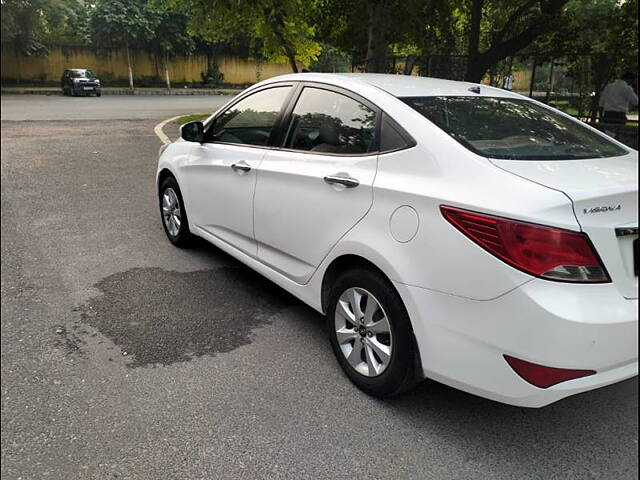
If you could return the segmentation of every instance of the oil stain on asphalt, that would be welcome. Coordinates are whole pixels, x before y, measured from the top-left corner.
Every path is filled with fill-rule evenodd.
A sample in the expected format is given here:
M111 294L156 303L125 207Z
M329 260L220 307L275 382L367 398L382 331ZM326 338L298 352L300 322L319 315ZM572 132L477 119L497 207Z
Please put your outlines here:
M227 352L251 342L252 330L267 323L274 314L295 302L291 296L252 271L243 267L221 267L215 269L187 272L168 271L158 268L136 268L107 277L94 286L103 293L79 308L83 322L95 328L119 347L131 359L126 363L131 367L160 364L166 365L204 355Z

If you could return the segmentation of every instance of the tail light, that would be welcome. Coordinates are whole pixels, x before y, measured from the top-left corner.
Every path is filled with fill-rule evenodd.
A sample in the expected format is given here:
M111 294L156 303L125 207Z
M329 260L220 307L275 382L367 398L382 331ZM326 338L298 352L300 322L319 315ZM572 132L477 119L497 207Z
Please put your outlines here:
M603 283L612 281L586 234L545 226L477 213L447 206L441 206L441 212L448 221L470 239L493 255L510 265L529 274L551 280L578 283Z
M544 366L532 363L506 355L503 355L506 361L519 376L529 383L539 388L548 388L559 383L596 374L597 372L593 370L585 370L567 369Z

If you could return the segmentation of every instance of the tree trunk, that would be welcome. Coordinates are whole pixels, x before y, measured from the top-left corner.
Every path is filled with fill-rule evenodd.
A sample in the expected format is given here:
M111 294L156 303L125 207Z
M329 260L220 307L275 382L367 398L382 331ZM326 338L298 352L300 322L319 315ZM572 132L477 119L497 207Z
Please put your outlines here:
M134 91L133 76L131 62L131 58L129 45L130 44L126 43L127 64L128 64L129 85L131 91Z
M537 59L538 58L534 57L533 61L531 77L530 84L529 93L529 97L531 98L533 97L533 93L535 81L535 77L537 65Z
M477 83L481 81L482 77L486 71L486 68L483 64L481 55L479 51L480 37L480 27L482 16L482 12L484 0L471 0L471 10L470 23L469 40L467 54L467 64L465 80Z
M165 52L164 61L165 79L167 88L170 92L171 86L169 73L168 64L168 53Z
M412 55L408 55L405 61L404 70L404 72L403 70L404 75L412 75L412 74L416 60L416 57Z
M553 80L554 66L555 60L552 56L551 60L548 81L547 86L547 90L545 98L546 98L545 102L548 102L550 98L552 90L553 90Z
M295 59L295 55L290 47L286 46L284 46L285 54L286 55L293 73L297 73L299 72L297 64Z
M492 63L488 61L486 56L482 54L477 54L479 55L475 55L473 59L470 56L468 59L467 70L465 76L465 81L476 83L480 83Z
M266 18L272 19L272 28L274 34L280 43L285 55L288 60L293 73L297 73L299 72L295 57L295 50L285 37L284 33L285 21L285 13L282 9L282 5L276 4L276 8L270 8L266 6L263 6L262 10Z
M388 47L386 35L386 13L386 0L370 0L367 5L368 13L368 40L367 53L365 63L365 68L366 72L381 73L386 73L386 56Z

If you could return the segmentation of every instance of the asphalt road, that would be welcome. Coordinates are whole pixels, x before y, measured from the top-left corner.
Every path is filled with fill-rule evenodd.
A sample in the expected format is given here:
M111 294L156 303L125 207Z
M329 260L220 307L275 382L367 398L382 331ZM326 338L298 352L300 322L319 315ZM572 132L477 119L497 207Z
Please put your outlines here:
M330 350L320 316L217 249L201 243L192 250L175 250L164 237L154 194L154 170L159 142L151 129L165 117L213 105L217 98L166 97L85 99L14 97L2 99L1 177L2 181L2 336L2 400L1 471L3 479L157 479L268 478L573 479L594 478L633 479L638 477L638 384L636 379L567 399L541 410L520 409L487 401L432 382L393 400L374 400L354 388L342 374Z
M2 119L15 121L28 120L56 120L79 121L83 120L162 119L185 113L197 112L201 113L214 111L233 97L224 95L193 96L189 95L169 96L151 96L147 95L129 96L106 95L99 98L93 97L75 97L32 95L3 95L1 99Z

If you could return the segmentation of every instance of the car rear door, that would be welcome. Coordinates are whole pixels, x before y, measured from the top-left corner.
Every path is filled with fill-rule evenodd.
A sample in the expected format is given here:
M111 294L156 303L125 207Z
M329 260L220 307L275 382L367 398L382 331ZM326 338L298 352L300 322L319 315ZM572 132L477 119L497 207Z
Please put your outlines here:
M343 235L366 215L373 202L373 183L377 168L377 125L380 115L376 107L346 91L319 85L307 84L300 91L283 123L281 148L268 151L260 165L254 203L255 238L258 244L258 259L298 283L307 282L322 260Z
M253 203L258 167L269 147L270 138L294 85L277 84L248 95L234 103L214 119L207 131L204 142L194 147L189 160L183 168L183 176L189 200L188 211L191 224L204 232L224 241L254 257L257 253L253 225Z

